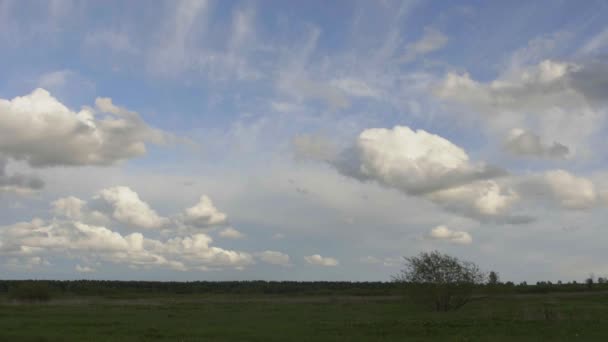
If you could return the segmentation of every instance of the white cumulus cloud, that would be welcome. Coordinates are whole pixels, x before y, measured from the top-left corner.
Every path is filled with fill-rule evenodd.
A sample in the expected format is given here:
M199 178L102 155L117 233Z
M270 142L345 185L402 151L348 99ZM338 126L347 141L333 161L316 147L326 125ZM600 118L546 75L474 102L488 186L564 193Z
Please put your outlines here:
M220 225L223 225L227 223L227 215L216 208L211 199L207 196L203 194L200 198L198 203L192 207L186 209L182 215L183 223L194 228L207 228Z
M397 126L392 129L375 128L365 130L360 134L354 147L346 150L329 162L343 174L364 181L374 181L384 186L396 189L408 195L423 197L451 211L482 221L520 223L529 220L510 216L509 209L520 198L513 189L503 186L493 178L505 176L506 172L498 168L489 166L483 163L472 161L465 150L446 139L422 130L415 131L406 126Z
M241 269L256 262L252 253L226 249L214 245L211 237L206 234L182 229L178 224L182 215L175 215L172 220L160 216L146 203L141 200L136 192L127 187L118 186L103 189L88 202L73 196L64 197L51 202L51 218L47 219L36 218L28 222L20 222L0 227L0 257L13 258L16 264L24 264L33 258L46 259L50 257L75 259L84 265L105 262L136 268L145 268L158 267L184 271L189 270L206 270L228 268ZM236 238L243 236L240 232L230 228L222 232L225 237ZM131 229L142 228L145 233L137 232L126 234L122 232L121 224L127 224ZM165 228L159 235L157 230L154 238L147 236L151 228ZM87 267L77 265L76 272L87 272ZM267 253L267 257L273 256Z
M79 111L73 111L65 106L44 89L38 88L31 93L11 100L0 99L0 152L7 157L27 161L31 166L38 167L60 165L109 165L124 160L140 156L146 153L146 143L164 144L166 137L164 133L147 125L138 114L113 105L110 99L104 98L97 99L97 109L85 106Z
M206 234L196 234L189 236L179 236L164 240L149 239L139 232L125 235L103 226L90 225L76 221L56 219L49 221L36 219L30 222L22 222L0 228L0 254L6 256L50 256L76 258L84 261L93 260L131 266L159 267L180 270L232 267L239 268L254 263L253 256L245 252L227 250L210 244L214 241Z
M396 188L406 193L416 195L428 193L481 179L490 178L504 174L501 170L489 167L481 163L473 163L464 149L437 135L421 130L415 131L405 126L396 126L392 129L374 128L365 130L360 134L353 150L347 152L335 163L339 170L348 175L364 180L374 180L386 186Z
M135 227L139 227L149 229L160 228L168 222L168 219L160 216L145 202L140 199L138 194L129 188L124 186L119 186L100 190L98 198L110 205L112 217L120 222L128 224Z

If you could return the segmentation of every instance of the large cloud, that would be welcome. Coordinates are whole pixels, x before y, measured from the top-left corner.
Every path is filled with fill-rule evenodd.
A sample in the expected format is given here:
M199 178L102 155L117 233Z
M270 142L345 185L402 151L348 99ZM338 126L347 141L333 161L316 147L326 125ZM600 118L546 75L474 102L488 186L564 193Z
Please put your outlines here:
M504 171L487 166L481 163L473 164L465 151L442 137L420 130L414 131L408 127L396 125L393 129L375 128L365 130L359 136L354 148L345 152L335 163L339 170L345 174L363 180L374 180L389 187L393 187L411 195L420 195L472 182L476 180L485 179L504 175Z
M138 114L116 106L107 98L97 98L96 108L84 107L78 112L70 110L44 89L38 88L30 94L10 100L0 99L0 153L15 159L27 161L31 166L38 167L60 165L109 165L124 160L140 156L146 153L146 143L163 143L166 139L165 134L147 125Z
M504 186L491 178L503 176L507 173L498 168L471 161L467 153L460 147L441 137L422 130L413 131L409 127L397 126L392 129L373 128L365 130L360 134L354 147L346 150L330 161L342 174L364 181L374 181L384 186L399 190L408 195L423 197L451 211L482 221L491 221L515 223L526 223L529 219L510 216L509 209L519 198L513 189Z

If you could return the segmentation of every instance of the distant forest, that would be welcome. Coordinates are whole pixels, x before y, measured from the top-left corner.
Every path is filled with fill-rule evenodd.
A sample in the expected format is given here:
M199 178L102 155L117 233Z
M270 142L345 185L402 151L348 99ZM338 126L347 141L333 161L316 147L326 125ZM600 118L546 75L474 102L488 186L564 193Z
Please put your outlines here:
M321 281L205 281L180 282L140 281L71 280L60 281L56 280L0 280L0 294L9 293L14 289L30 285L43 286L55 295L101 296L144 295L221 294L239 295L237 294L262 295L270 294L283 295L341 295L364 296L377 296L398 295L407 290L408 284L393 282L343 282ZM585 282L579 283L575 282L563 283L540 282L533 284L507 282L494 284L477 285L475 292L479 294L518 294L557 292L571 292L608 290L608 284L602 279L598 281L589 279Z

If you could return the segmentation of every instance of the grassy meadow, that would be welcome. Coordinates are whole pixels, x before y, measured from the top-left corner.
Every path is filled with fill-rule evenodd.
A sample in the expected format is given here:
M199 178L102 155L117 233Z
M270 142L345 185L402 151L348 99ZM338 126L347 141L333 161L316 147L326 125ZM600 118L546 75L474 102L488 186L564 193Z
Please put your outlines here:
M122 296L56 296L48 302L17 302L5 297L0 298L0 341L608 341L608 292L590 292L492 295L478 298L457 311L435 312L420 308L398 295L355 296L331 295L195 294L169 295L149 294Z

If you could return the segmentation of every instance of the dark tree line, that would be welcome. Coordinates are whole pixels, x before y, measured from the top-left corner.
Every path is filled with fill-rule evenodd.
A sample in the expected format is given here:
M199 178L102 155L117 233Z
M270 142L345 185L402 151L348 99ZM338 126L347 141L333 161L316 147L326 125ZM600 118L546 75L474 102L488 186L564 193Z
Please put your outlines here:
M308 282L286 281L204 281L182 282L140 281L69 280L63 281L50 280L0 280L0 295L8 293L23 285L27 287L30 283L43 284L54 294L59 295L103 296L138 295L222 294L242 294L311 295L333 295L376 296L401 295L415 284L396 282ZM485 284L478 284L474 286L475 293L523 293L570 292L608 290L608 283L595 282L591 288L587 283L579 282L560 283L540 282L533 284L506 282L501 282L493 285Z
M404 268L389 282L306 281L194 281L188 282L81 280L0 280L0 295L6 295L10 298L29 300L47 300L52 296L72 295L84 296L130 297L152 295L213 294L241 295L329 295L362 296L408 296L425 303L435 310L446 311L459 308L476 297L498 294L564 292L608 290L608 283L604 278L591 276L584 282L579 283L575 282L565 283L539 282L532 286L524 282L516 285L512 282L501 282L498 273L493 271L486 274L476 264L434 251L404 259Z
M317 281L313 282L283 281L205 281L179 282L143 281L72 280L61 281L51 280L42 280L38 281L28 280L0 280L0 292L7 292L24 284L35 282L44 284L53 292L59 294L89 295L150 294L273 294L296 295L331 295L335 294L352 295L385 295L398 294L400 290L400 285L393 282L345 282Z

